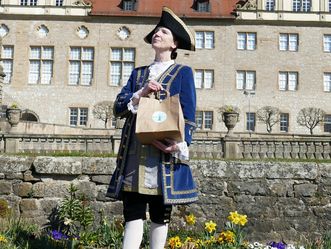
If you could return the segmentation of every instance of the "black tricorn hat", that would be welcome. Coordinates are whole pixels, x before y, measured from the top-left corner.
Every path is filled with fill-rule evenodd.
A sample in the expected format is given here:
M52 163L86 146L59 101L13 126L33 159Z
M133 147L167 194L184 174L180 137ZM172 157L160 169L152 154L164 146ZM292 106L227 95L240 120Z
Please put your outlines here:
M178 49L190 50L195 51L195 42L194 38L192 34L184 22L170 9L166 7L163 7L162 12L162 14L159 22L153 30L144 38L145 42L150 43L150 45L152 41L152 37L155 32L156 29L161 26L170 29L175 37L178 43Z

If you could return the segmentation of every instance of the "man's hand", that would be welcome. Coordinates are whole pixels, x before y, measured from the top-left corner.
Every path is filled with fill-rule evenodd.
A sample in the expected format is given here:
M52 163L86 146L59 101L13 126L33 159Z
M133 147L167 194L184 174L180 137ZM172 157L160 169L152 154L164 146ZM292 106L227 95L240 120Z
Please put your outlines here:
M161 84L154 80L150 80L144 87L142 91L141 96L144 97L148 95L153 92L157 92L162 90L163 88Z
M169 139L165 139L165 141L154 140L152 143L155 147L159 149L165 153L170 153L178 151L179 147L178 149L177 143L176 141Z

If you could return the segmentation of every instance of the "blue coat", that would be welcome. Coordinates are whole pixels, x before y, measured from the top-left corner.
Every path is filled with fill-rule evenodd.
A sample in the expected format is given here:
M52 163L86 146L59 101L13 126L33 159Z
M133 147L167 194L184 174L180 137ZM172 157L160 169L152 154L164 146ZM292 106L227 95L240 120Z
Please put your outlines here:
M148 66L134 69L126 86L123 87L116 99L114 105L114 113L115 117L126 118L122 133L121 142L117 159L117 166L112 178L107 192L107 196L120 199L123 188L124 173L128 160L128 151L135 129L135 122L136 116L128 110L127 106L134 92L142 88L148 77ZM193 202L197 200L197 190L189 167L186 162L181 162L167 154L162 153L160 159L160 167L159 167L161 187L165 204L183 204ZM163 86L163 88L168 90L171 96L179 93L179 95L185 121L185 140L188 145L192 142L192 133L195 128L196 94L192 70L190 67L177 64L173 64L164 72L158 80ZM159 98L163 99L166 95L161 91Z

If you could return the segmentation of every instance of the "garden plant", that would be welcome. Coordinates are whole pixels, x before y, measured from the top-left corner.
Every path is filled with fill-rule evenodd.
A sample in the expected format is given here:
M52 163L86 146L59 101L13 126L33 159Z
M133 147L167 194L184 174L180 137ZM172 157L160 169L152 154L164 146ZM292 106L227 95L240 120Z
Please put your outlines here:
M94 248L111 249L120 249L122 242L124 221L120 218L115 218L111 219L104 215L102 209L100 212L100 221L96 223L94 214L88 200L82 195L78 194L78 189L72 184L68 190L68 196L59 204L50 220L51 221L48 225L41 227L23 220L15 216L14 212L5 199L0 199L0 249L7 249L90 249ZM331 249L331 232L312 240L300 241L300 245L287 243L283 241L269 241L266 243L252 242L248 242L245 227L249 220L247 216L236 211L230 212L228 216L223 229L218 227L215 221L209 220L198 222L196 216L192 213L187 211L186 206L178 206L179 216L181 217L182 225L170 227L169 236L165 249L277 249ZM141 249L149 249L148 240L148 231L145 231ZM148 229L149 225L144 228Z

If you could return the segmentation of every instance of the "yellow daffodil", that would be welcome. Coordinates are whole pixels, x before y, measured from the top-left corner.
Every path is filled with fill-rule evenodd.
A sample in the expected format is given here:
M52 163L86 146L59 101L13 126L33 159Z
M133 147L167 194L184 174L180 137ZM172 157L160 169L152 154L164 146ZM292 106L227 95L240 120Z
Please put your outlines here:
M195 246L198 248L203 245L203 241L201 239L197 239L195 242Z
M1 235L0 236L0 244L3 243L4 244L8 243L8 241L5 236Z
M189 237L186 237L184 244L185 243L194 241L193 240L193 238Z
M195 218L194 214L191 213L191 214L185 216L185 220L188 225L194 225L196 222L196 216Z
M176 237L171 237L168 242L169 245L171 249L180 248L181 248L182 244L180 240L179 236L174 236Z
M239 223L242 227L243 226L247 223L247 215L241 215L239 218Z
M181 248L182 246L182 244L179 240L177 243L176 241L175 248Z
M215 231L216 229L216 225L217 227L216 223L212 222L214 221L208 221L210 222L206 222L205 225L205 230L209 233L211 233Z
M222 231L219 236L218 238L218 242L222 244L224 243L228 243L231 244L235 242L235 235L232 231L228 230L226 231Z
M244 226L247 222L247 215L242 215L237 213L239 212L236 211L234 212L230 212L230 216L229 214L228 219L229 220L233 223L237 225L239 225Z

